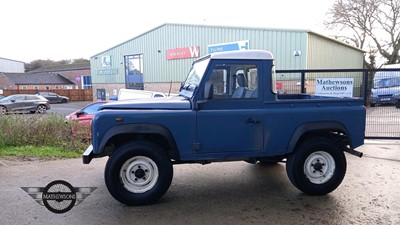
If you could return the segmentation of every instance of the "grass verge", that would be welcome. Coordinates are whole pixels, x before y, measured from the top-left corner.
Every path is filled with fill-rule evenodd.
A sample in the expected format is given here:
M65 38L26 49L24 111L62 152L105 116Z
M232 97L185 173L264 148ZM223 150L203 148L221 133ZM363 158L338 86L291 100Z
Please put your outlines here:
M53 113L45 114L22 114L0 115L0 156L14 156L20 158L26 157L47 159L68 158L73 158L80 157L84 149L89 145L88 141L84 141L82 137L87 137L87 131L84 129L79 129L74 134L72 131L72 126L76 126L76 123L66 123L63 115Z
M77 158L81 156L82 152L83 151L79 151L63 150L62 148L58 147L42 146L43 147L31 146L17 146L19 147L11 146L1 146L0 149L0 156L7 156L26 157L45 158L49 159L68 158Z

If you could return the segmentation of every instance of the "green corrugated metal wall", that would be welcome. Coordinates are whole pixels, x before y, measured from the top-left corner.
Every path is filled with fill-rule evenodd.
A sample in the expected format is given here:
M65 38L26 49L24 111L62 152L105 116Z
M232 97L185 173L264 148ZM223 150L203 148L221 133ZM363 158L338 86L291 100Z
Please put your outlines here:
M363 69L363 59L364 55L362 51L358 49L345 45L335 40L330 39L319 35L314 33L309 33L308 40L308 47L307 68L310 69Z
M207 55L207 45L245 40L249 40L250 49L262 49L271 51L276 59L275 63L278 69L307 69L307 60L309 65L325 65L318 62L322 55L319 45L324 45L323 41L318 42L309 37L309 32L305 30L295 30L273 29L250 28L196 25L170 24L165 24L139 36L96 55L91 58L92 80L93 83L125 83L124 59L124 55L143 54L144 72L144 82L179 82L183 81L194 59L166 60L166 51L169 49L181 48L193 46L200 46L200 56ZM111 66L110 68L115 75L99 75L97 71L102 70L100 58L105 55L111 55ZM294 56L293 51L301 51L301 56ZM309 53L317 55L311 57ZM325 43L328 47L330 43Z

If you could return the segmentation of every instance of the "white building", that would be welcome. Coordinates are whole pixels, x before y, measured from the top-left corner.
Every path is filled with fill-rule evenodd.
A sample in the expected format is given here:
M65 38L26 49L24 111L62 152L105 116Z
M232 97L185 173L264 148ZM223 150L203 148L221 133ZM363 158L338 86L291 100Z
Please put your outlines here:
M25 71L25 63L20 61L3 58L0 57L0 72L11 73L24 73Z

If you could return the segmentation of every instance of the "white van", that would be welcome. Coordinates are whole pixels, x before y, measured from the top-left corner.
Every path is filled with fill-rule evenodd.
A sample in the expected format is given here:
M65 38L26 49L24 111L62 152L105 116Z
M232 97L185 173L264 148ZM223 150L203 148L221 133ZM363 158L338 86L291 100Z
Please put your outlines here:
M155 92L142 90L126 89L120 89L118 95L118 100L122 100L139 99L149 98L162 97L167 97L164 93L160 92Z
M380 71L376 73L373 79L373 86L371 90L371 102L370 104L372 108L377 104L395 104L396 100L393 95L400 93L400 64L394 64L390 65L385 65L381 68L386 69L392 68L391 69L399 68L399 71Z

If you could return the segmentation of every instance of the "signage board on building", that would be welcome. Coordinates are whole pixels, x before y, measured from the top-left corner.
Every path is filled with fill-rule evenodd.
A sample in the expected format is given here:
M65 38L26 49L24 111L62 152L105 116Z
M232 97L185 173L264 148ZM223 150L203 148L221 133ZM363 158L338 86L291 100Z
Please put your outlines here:
M188 58L196 58L200 57L200 46L191 46L193 47L178 48L174 49L170 49L166 51L166 56L167 60L185 59Z
M354 79L352 78L317 78L315 81L315 94L318 95L322 96L343 97L353 97L353 93Z
M212 45L208 45L208 49L207 47L208 53L222 52L225 51L244 50L248 50L249 48L249 40L244 40L240 41L225 43L221 43Z
M101 63L102 67L110 67L111 65L111 56L109 55L105 55L107 56L102 56L101 59Z

